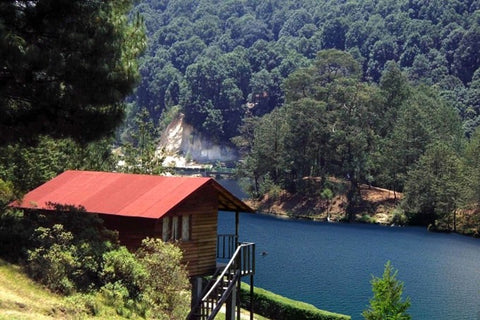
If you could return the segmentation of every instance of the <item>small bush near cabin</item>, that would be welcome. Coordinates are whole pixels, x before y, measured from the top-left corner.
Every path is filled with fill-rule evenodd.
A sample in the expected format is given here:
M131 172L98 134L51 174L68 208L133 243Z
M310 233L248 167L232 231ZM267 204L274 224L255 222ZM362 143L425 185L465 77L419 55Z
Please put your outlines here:
M77 289L74 280L76 274L80 271L81 267L78 257L78 250L72 242L73 236L71 232L65 231L62 225L57 224L50 228L40 227L36 229L36 233L34 237L40 244L37 248L29 251L27 270L28 274L35 280L40 282L53 291L65 294L71 294Z
M142 294L142 300L149 308L151 315L157 316L161 314L166 319L185 319L190 309L190 285L187 272L185 266L181 264L182 256L182 252L178 247L172 244L164 242L160 239L147 238L142 241L142 245L136 253L135 256L146 271L146 277L141 286Z

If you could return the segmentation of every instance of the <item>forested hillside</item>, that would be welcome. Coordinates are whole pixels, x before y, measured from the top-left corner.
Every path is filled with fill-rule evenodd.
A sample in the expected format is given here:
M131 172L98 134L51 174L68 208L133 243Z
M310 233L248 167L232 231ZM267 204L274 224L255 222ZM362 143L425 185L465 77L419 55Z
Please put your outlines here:
M246 0L143 0L134 9L144 17L148 36L148 49L141 62L142 81L132 101L132 115L137 109L146 108L155 122L159 121L163 111L177 104L181 105L188 121L211 136L227 141L238 133L238 127L246 115L262 116L280 105L284 102L283 80L293 71L300 67L307 66L320 50L332 48L347 51L361 64L361 80L378 83L387 62L394 60L414 84L424 83L435 86L461 116L465 132L470 135L480 120L480 72L475 73L480 64L480 0L459 1L379 0L307 0L291 1L269 0L264 1Z
M480 117L480 1L357 0L343 1L331 0L267 1L241 0L184 0L162 1L147 0L139 2L134 11L144 17L148 36L148 47L140 62L141 83L130 100L130 118L143 109L157 125L161 123L172 108L180 108L188 122L214 139L235 143L244 156L238 172L252 181L251 194L260 196L280 190L323 198L328 202L336 192L344 192L347 198L346 213L353 220L361 203L360 184L366 183L403 192L404 198L399 213L418 223L441 223L443 229L455 228L458 208L471 213L477 209L480 135L476 131ZM328 180L332 176L348 183L349 187L342 191ZM468 214L470 233L478 227L478 216ZM308 177L313 177L321 183L312 184Z

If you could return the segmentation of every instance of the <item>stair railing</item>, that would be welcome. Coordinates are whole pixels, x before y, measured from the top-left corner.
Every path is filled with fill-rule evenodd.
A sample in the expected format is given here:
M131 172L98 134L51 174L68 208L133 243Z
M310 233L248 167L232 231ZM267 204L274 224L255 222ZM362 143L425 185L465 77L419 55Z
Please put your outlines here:
M255 243L241 243L237 248L230 260L222 272L216 279L208 291L192 310L187 319L194 319L209 320L214 319L217 314L220 310L222 306L227 300L240 278L245 275L254 274L255 263L254 259L255 247Z

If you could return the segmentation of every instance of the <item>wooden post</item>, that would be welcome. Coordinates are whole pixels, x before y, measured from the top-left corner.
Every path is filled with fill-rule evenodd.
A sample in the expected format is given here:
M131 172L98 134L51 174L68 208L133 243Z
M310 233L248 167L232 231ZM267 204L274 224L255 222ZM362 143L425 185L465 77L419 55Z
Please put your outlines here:
M203 290L203 281L201 277L194 277L190 279L190 280L192 288L191 295L191 310L193 311L194 309L202 298L201 294Z
M226 314L225 319L228 320L235 320L236 312L237 293L235 289L233 289L229 297L226 302Z
M239 211L236 211L235 214L235 234L236 238L235 249L238 247L239 243Z
M253 308L254 304L254 277L252 273L250 276L250 320L254 320L253 318L254 312Z
M256 264L255 257L255 245L252 246L251 258L252 256L251 267L252 269L250 275L250 320L253 320L254 310L254 284L255 264Z
M240 276L237 282L236 288L234 290L238 291L237 292L236 297L237 295L237 320L241 320L241 309L240 292L241 278Z

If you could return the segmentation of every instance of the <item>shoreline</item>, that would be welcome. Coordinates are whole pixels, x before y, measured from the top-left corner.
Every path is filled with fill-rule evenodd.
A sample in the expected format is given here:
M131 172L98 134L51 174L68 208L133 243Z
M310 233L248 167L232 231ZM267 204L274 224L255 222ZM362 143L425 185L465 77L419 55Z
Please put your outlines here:
M314 215L299 214L292 212L288 212L281 210L274 210L272 207L265 210L263 205L259 205L260 201L251 200L251 199L243 200L252 207L256 211L252 214L270 216L281 219L288 220L310 221L337 224L368 224L389 227L423 227L428 231L434 233L450 233L473 238L478 239L480 238L480 233L473 231L467 232L463 232L459 230L454 230L438 227L432 225L416 224L410 224L408 223L400 224L392 222L394 214L390 214L382 213L390 217L390 222L384 222L387 220L377 221L373 219L364 219L365 216L372 218L376 215L371 216L367 214L356 214L356 217L354 221L348 221L345 217L345 213L335 213L334 219L329 219L326 213L322 213Z

